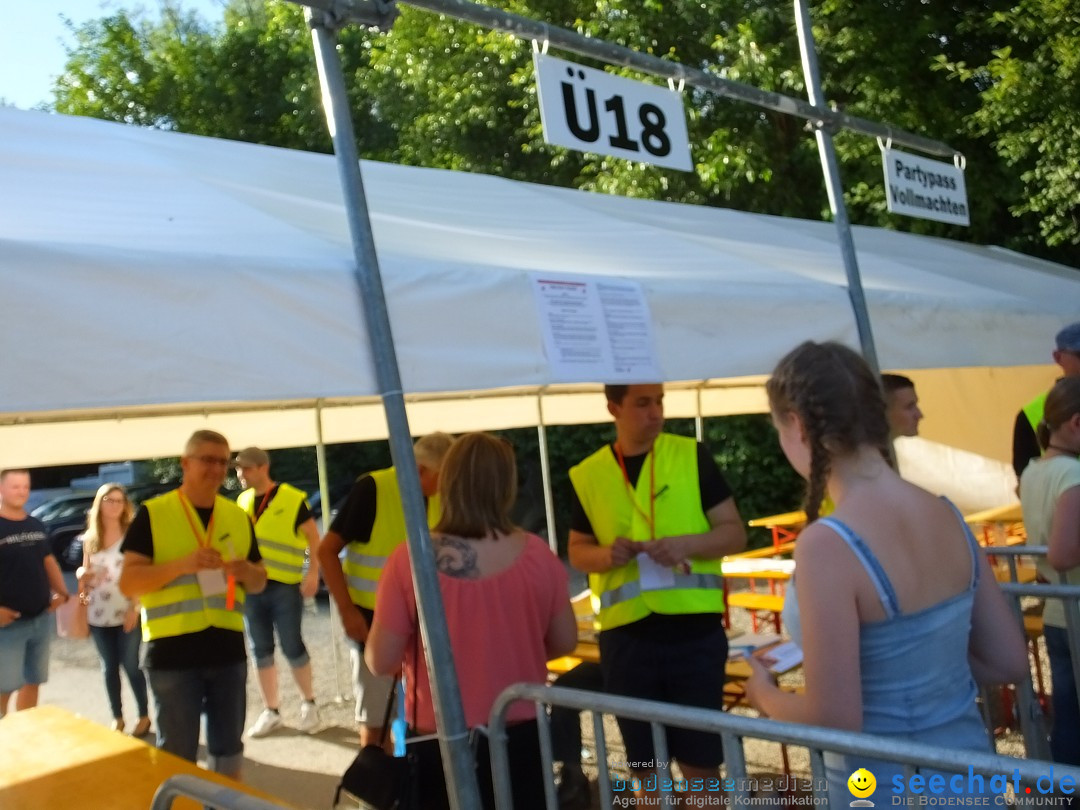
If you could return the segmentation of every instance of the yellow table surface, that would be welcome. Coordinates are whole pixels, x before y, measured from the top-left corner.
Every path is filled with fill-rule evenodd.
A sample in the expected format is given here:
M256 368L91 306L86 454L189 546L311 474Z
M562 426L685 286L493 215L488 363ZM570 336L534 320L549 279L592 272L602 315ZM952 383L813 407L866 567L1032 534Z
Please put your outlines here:
M41 706L9 714L0 723L0 808L77 808L83 810L142 810L149 807L159 785L169 777L180 774L194 775L287 807L276 798L160 750L139 740L111 730L56 706ZM179 810L199 810L203 805L190 799L178 798L172 805Z

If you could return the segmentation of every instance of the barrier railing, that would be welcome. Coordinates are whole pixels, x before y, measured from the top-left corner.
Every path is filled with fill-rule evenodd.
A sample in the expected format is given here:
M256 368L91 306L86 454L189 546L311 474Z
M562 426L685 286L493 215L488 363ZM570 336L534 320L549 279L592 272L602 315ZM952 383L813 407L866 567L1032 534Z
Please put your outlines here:
M663 729L665 725L718 733L724 741L727 780L733 780L733 789L726 793L736 800L749 798L739 786L746 784L746 765L742 741L751 738L808 748L816 799L827 800L819 786L824 784L824 751L896 762L908 766L910 773L922 765L938 771L969 771L986 776L1016 771L1025 782L1033 782L1054 766L1054 774L1070 776L1080 782L1080 769L1050 763L1046 722L1035 694L1030 669L1026 680L1015 685L1017 697L1016 714L1028 759L925 745L857 733L786 723L652 701L532 684L513 685L502 693L493 708L490 727L493 776L498 807L512 808L505 736L505 709L517 699L536 702L544 773L553 774L553 753L546 707L557 706L591 712L599 775L602 808L611 806L613 792L607 764L607 744L603 723L604 713L651 723L659 787L671 783L667 767L669 758ZM1018 621L1023 625L1022 598L1063 600L1076 682L1080 685L1080 586L1042 583L1018 584L1017 558L1046 556L1048 548L1033 546L995 547L983 549L989 555L1006 558L1011 581L1002 583L1002 590L1010 598ZM545 780L546 807L557 808L554 780ZM669 797L659 788L656 796L663 804Z
M177 775L167 779L158 788L152 800L151 810L169 810L176 798L185 797L194 799L219 810L288 810L285 806L268 801L202 778L190 775Z
M1044 761L928 745L872 735L742 716L724 712L543 685L522 683L510 686L499 695L493 707L489 727L493 779L497 806L501 810L513 809L506 732L506 711L513 702L525 700L536 704L543 773L553 774L552 747L546 707L555 706L591 712L599 771L600 807L613 807L614 794L608 770L603 718L605 714L651 723L657 769L655 805L672 806L667 748L663 729L665 725L719 734L723 740L726 772L722 782L725 799L734 804L748 804L751 800L743 740L753 739L803 747L809 749L814 803L828 805L827 783L823 754L827 752L898 763L906 768L906 783L920 767L940 772L991 777L1008 777L1007 784L1020 791L1033 785L1043 794L1042 781L1050 774L1051 783L1080 785L1080 769ZM558 808L553 777L545 779L545 804L549 810Z

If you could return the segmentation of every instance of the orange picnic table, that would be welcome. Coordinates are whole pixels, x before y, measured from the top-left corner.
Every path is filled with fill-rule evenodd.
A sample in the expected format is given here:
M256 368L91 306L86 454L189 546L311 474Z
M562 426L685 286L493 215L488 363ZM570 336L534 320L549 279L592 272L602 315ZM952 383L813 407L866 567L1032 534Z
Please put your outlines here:
M135 738L118 733L56 706L41 706L7 715L0 724L0 808L78 808L82 810L123 810L150 807L156 790L167 778L181 774L192 775L288 808L278 799L227 777L208 771ZM181 796L171 805L179 810L201 810L201 803Z

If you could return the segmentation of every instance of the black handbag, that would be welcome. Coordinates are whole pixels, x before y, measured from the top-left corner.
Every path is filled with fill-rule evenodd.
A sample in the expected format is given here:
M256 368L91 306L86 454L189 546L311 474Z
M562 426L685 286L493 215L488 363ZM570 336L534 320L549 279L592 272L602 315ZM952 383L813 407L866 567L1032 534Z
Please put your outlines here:
M336 808L343 790L375 810L416 810L419 806L418 759L416 752L408 750L404 757L395 757L384 749L386 737L390 729L390 719L395 699L398 679L396 678L388 700L379 744L369 744L362 747L343 775L335 793L334 804ZM414 707L416 702L416 684L414 678L413 689ZM419 646L417 627L416 653Z

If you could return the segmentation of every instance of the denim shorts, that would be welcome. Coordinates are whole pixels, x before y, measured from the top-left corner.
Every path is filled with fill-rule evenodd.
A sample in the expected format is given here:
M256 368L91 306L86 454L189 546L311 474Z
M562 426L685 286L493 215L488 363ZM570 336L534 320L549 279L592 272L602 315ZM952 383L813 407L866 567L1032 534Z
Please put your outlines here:
M207 768L217 772L229 774L239 771L243 756L242 734L245 728L247 661L240 661L229 665L188 669L146 669L156 706L157 747L192 762L197 758L201 718L204 714L208 757Z
M46 682L48 678L49 653L55 620L52 613L44 612L36 617L16 620L12 623L0 629L0 692L7 693L15 692L24 685L38 685Z
M263 669L274 665L274 630L276 626L282 650L291 667L298 668L308 663L310 659L301 635L301 620L303 604L299 584L287 584L270 580L262 593L246 595L244 607L245 621L251 654L257 668Z

